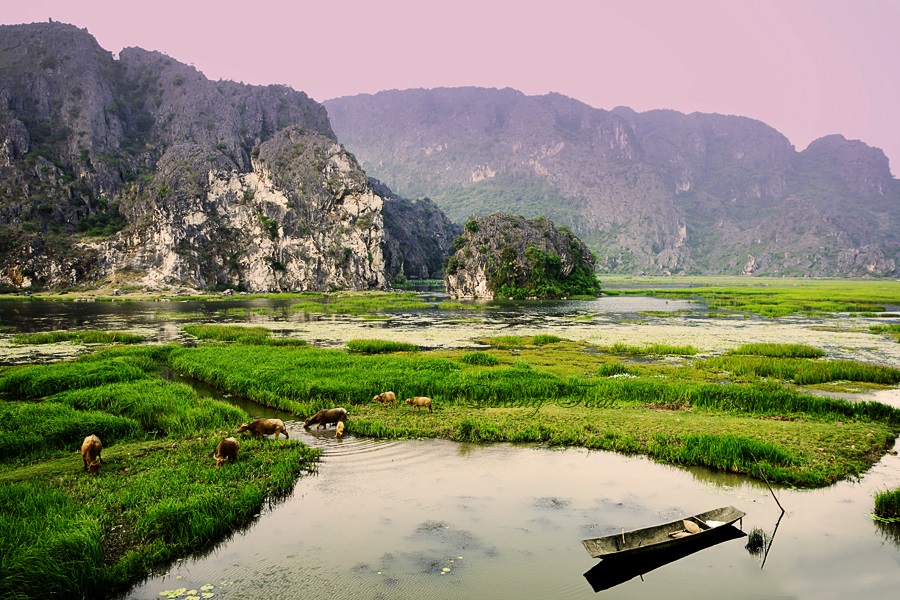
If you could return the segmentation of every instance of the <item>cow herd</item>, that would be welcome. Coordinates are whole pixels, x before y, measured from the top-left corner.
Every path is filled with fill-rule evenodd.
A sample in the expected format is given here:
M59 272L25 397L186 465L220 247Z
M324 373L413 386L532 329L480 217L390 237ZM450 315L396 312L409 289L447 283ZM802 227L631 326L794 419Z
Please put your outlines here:
M319 429L334 424L336 428L336 437L342 437L344 429L344 424L348 416L347 410L341 406L336 408L320 410L304 421L304 428L308 429L314 425ZM282 432L287 440L289 436L283 420L271 418L259 418L250 422L242 423L235 433L250 432L254 437L261 438L272 434L277 440ZM81 452L85 470L94 475L98 474L101 461L102 442L95 434L85 438L81 447ZM216 446L213 454L217 469L227 461L235 462L237 458L239 443L234 436L223 438ZM425 397L418 396L404 400L406 404L411 405L414 411L423 406L432 412L432 399ZM379 402L383 407L388 404L396 406L396 395L392 390L375 395L372 402Z

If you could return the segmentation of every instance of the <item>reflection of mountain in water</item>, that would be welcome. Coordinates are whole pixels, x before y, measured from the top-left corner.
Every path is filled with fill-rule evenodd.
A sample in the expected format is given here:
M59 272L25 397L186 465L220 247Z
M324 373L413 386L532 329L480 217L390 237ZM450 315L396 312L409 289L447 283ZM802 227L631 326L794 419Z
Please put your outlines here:
M614 555L607 556L583 575L596 592L608 589L702 550L726 541L745 537L746 533L731 525L726 525L705 533L701 536L683 538L684 542L673 548L644 552L637 556L618 558Z

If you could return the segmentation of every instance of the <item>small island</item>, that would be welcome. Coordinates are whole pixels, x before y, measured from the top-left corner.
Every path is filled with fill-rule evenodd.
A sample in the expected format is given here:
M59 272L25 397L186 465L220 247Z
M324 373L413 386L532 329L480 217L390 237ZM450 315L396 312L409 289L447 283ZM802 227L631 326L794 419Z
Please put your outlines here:
M529 220L524 217L499 213L488 216L476 217L466 223L464 233L453 242L456 252L447 259L445 266L445 282L448 293L455 298L500 299L559 299L580 296L597 297L600 292L600 283L594 273L596 258L582 242L566 227L556 227L549 219L542 217Z

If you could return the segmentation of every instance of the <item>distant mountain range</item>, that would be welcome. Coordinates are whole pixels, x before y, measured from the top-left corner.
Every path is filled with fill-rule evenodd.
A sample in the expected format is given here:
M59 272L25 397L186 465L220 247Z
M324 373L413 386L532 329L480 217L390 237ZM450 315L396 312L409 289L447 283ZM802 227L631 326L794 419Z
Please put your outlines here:
M608 112L561 95L527 96L513 89L444 88L391 91L324 101L335 133L366 171L405 197L429 197L456 222L495 212L548 217L558 225L566 225L596 253L599 271L613 273L863 277L900 275L900 183L891 175L887 158L880 150L835 134L815 141L798 153L783 135L765 123L744 117L658 110L639 113L621 106Z

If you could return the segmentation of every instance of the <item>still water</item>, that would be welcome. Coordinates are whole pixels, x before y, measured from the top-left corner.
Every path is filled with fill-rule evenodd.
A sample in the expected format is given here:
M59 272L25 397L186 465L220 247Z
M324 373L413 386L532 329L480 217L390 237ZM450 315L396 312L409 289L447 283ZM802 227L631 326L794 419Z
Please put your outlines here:
M439 440L379 441L304 430L292 415L244 402L251 415L283 418L293 438L324 450L318 473L299 479L291 496L264 509L256 522L202 555L186 557L132 589L122 599L153 599L172 589L203 590L215 599L274 598L606 598L896 598L900 590L900 529L871 520L874 493L900 486L900 456L887 455L861 478L814 491L776 489L784 515L763 483L697 468L684 469L606 452L504 445L474 446ZM142 333L152 342L190 343L180 329L185 322L241 322L273 328L277 335L300 337L320 346L339 347L352 338L398 339L430 347L478 346L478 336L545 332L599 344L630 343L694 344L705 355L744 343L771 341L806 343L825 349L830 356L900 366L900 343L867 333L866 319L705 319L702 305L642 298L606 298L598 301L507 306L485 312L424 310L404 312L374 323L351 317L320 317L291 313L286 303L259 301L228 303L0 303L0 361L6 364L65 358L88 350L71 344L25 348L10 343L12 332L63 329L119 329ZM750 554L746 537L721 543L596 594L583 574L598 562L583 549L580 540L661 523L728 504L748 513L739 525L746 534L758 528L767 534L765 553ZM899 390L883 390L872 398L900 407Z

